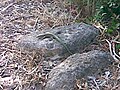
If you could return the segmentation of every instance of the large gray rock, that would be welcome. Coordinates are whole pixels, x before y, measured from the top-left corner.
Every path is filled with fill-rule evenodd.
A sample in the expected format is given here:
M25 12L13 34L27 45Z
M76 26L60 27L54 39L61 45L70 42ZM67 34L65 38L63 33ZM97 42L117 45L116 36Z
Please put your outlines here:
M23 50L34 51L32 50L37 51L44 50L46 56L53 56L57 54L57 55L62 56L66 56L66 57L71 54L66 50L66 48L62 45L61 44L61 43L51 37L44 37L41 39L38 38L39 34L43 34L47 32L53 33L55 35L60 38L65 45L66 45L70 52L75 53L77 53L81 51L93 41L99 33L99 30L93 26L83 23L77 23L72 25L66 26L62 26L49 30L42 31L40 32L32 33L29 35L25 35L27 36L22 37L19 43L19 47L23 49Z
M77 90L75 89L76 87L76 79L87 78L87 76L91 76L92 74L92 76L99 70L106 68L110 65L112 64L113 60L113 59L110 55L109 53L101 51L95 50L93 51L91 51L87 53L80 54L76 54L72 55L69 57L59 65L57 66L53 69L51 71L49 74L47 85L46 84L45 90Z

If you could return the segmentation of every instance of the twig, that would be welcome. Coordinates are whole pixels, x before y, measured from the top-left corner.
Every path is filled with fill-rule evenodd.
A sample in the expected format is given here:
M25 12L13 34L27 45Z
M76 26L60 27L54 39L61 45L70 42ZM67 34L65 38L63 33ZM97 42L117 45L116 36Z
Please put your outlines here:
M37 29L37 25L39 18L38 16L37 18L34 25L34 31L38 30Z
M116 38L111 41L119 44L120 44L120 42L119 41L115 41L120 38L120 34L118 30L117 33L119 34L115 37Z
M2 10L2 12L6 11L6 10L15 4L16 3L12 3L10 4Z
M4 73L8 65L9 59L7 59L7 60L4 67L1 69L2 71L0 74L1 75Z
M114 40L117 40L120 36L119 30L118 32L117 30L118 35L116 36Z
M25 19L30 18L35 16L31 15L28 15L30 16L21 16L11 19L10 22L20 19Z
M3 90L4 89L2 85L0 85L0 88Z
M95 83L97 90L101 90L100 89L95 79L96 79L96 78L92 76L88 76L89 79L93 80L94 84Z
M20 85L17 85L14 90L18 90L19 86Z
M116 54L118 53L115 52L115 43L113 43L112 47L113 45L112 49L113 47L113 53L116 57L120 59L120 56Z
M112 48L111 50L112 46L110 42L106 39L107 42L109 46L110 54L113 55L112 50Z
M93 81L95 84L98 90L100 90L100 89L95 79L93 79Z
M106 39L105 39L107 42L108 43L111 56L113 57L116 62L120 62L119 61L113 53L112 50L112 46L110 42Z
M118 61L118 60L113 53L112 48L112 47L111 43L107 40L106 40L109 46L110 53L113 58L117 61Z
M82 11L82 9L81 9L74 19L73 23L74 22L76 22L74 21L78 18Z
M113 40L111 41L119 44L120 44L120 42L118 41Z
M32 71L25 74L31 74L35 72L38 68L38 66Z

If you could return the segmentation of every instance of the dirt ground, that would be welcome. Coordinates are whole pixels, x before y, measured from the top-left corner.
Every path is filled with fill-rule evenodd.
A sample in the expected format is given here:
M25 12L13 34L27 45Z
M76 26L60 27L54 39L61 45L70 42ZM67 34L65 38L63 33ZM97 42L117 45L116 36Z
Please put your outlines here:
M43 62L44 59L41 52L41 61L33 61L33 52L23 52L19 49L17 47L19 40L22 36L28 34L37 30L41 31L42 30L53 28L58 26L67 25L73 22L78 13L77 11L76 11L68 5L67 5L62 1L64 0L0 0L0 90L44 90L45 85L47 81L48 72L51 70L50 66L51 62ZM95 78L99 81L97 82L100 87L100 85L104 88L101 90L120 90L120 78L119 76L120 72L120 68L119 64L114 64L114 65L110 67L112 68L105 71L104 70L104 75L101 74L101 76L97 78ZM97 84L93 84L89 86L91 86L91 90L99 90ZM84 83L83 87L82 85L82 90L86 90L85 88L87 87L86 83ZM78 87L80 87L81 86L77 83ZM94 83L96 82L92 82L90 83Z

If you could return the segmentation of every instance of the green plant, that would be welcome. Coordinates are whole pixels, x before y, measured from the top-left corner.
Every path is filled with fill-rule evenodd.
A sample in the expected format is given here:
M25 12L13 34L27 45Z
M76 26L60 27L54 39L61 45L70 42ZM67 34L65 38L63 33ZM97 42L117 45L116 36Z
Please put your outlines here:
M116 30L119 29L120 23L120 2L117 0L109 0L109 2L102 2L100 7L98 8L94 18L95 21L96 19L96 21L101 23L102 25L107 27L107 28L106 32L111 34L112 33Z

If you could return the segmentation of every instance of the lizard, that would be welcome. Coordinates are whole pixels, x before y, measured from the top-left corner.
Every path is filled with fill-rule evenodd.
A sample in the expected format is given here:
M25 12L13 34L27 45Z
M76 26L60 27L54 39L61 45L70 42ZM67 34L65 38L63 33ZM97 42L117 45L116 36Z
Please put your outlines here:
M47 37L51 37L57 41L67 50L69 54L73 54L69 49L65 43L63 42L61 38L54 34L50 32L48 32L41 34L37 35L38 40L39 39L43 39Z

